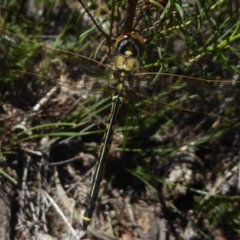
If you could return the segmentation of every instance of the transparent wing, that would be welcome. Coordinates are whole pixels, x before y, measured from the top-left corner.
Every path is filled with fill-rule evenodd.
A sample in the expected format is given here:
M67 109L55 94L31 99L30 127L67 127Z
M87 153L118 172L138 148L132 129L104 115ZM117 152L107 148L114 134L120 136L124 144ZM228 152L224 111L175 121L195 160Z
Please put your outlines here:
M110 99L104 100L106 96L111 97L111 92L108 87L111 78L111 68L89 58L58 49L52 49L46 46L7 32L1 31L1 70L2 74L1 81L1 100L24 111L38 111L44 107L43 113L49 112L49 114L67 116L70 112L69 106L75 106L82 115L84 111L88 120L102 110L106 116L109 112ZM235 102L239 100L239 82L231 79L215 80L209 80L164 73L150 72L144 72L139 71L131 79L122 112L120 122L124 121L125 129L138 129L141 135L153 135L157 132L162 135L170 132L180 139L180 135L186 134L189 141L201 133L212 129L219 121L230 124L237 120L237 114ZM49 100L53 94L58 95L54 100ZM80 102L75 99L82 98Z
M0 78L1 86L1 94L0 98L1 106L1 120L7 133L8 126L17 126L28 119L34 120L33 115L43 122L47 121L58 121L67 117L79 104L78 99L86 100L91 96L98 98L104 91L105 87L109 85L109 68L97 62L86 57L71 53L58 49L51 49L47 46L11 33L1 30L0 35L1 46L0 47L0 68L1 74ZM83 110L85 106L81 104Z
M140 109L141 120L136 125L136 118L129 117L128 123L135 129L137 128L141 136L148 138L153 135L157 136L164 142L164 146L167 146L166 141L172 138L171 144L180 147L188 144L199 143L224 132L238 122L239 111L236 104L239 100L240 87L239 82L232 79L220 80L209 80L164 73L153 73L149 72L136 74L139 88L141 90L134 98L136 103L134 109ZM135 116L132 112L128 116Z

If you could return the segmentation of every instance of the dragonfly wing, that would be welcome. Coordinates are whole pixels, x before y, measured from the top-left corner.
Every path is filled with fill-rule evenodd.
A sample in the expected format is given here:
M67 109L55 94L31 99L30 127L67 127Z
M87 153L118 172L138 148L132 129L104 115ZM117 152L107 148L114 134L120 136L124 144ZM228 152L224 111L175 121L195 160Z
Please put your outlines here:
M185 139L187 145L209 133L212 137L222 126L230 126L237 120L236 112L231 103L235 99L239 98L240 87L239 82L234 82L231 80L211 80L187 77L170 74L146 73L142 74L136 74L136 78L132 82L131 87L138 90L138 94L132 94L126 99L129 106L135 105L129 113L129 116L135 116L128 119L129 129L138 129L141 136L148 137L154 134L166 139L175 135L175 139ZM182 140L176 145L180 146L184 144ZM137 114L131 112L138 110ZM137 121L136 115L140 116Z
M33 102L36 102L47 94L53 87L58 86L62 93L67 94L73 94L79 96L83 96L95 94L95 91L106 88L110 83L109 72L110 68L96 61L83 56L59 49L52 48L34 41L29 40L11 33L2 30L0 36L2 45L0 49L2 57L1 60L1 71L2 75L1 82L7 85L12 81L19 86L18 91L27 97ZM19 55L22 55L21 61L19 61Z

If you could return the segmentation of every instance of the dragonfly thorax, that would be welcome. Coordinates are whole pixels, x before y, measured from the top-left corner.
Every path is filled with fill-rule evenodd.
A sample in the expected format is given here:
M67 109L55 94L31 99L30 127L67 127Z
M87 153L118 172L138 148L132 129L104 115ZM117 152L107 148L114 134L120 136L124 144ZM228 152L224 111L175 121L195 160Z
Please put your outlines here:
M138 67L138 62L136 58L131 57L127 57L123 55L118 55L115 60L114 66L113 67L113 71L117 73L124 72L134 72Z
M111 87L114 91L115 94L124 94L128 92L129 90L129 82L134 74L134 72L138 67L138 62L137 58L131 57L127 57L124 55L118 55L115 60L115 62L112 70L112 80Z

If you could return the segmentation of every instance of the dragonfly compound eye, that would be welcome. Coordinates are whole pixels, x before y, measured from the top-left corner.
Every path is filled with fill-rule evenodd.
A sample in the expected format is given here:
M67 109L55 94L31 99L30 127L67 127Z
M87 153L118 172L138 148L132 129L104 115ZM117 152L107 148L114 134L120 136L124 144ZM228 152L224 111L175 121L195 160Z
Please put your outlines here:
M124 55L125 57L129 57L138 58L140 57L144 49L144 40L138 34L134 33L127 33L129 34L120 35L116 40L116 48L118 53Z

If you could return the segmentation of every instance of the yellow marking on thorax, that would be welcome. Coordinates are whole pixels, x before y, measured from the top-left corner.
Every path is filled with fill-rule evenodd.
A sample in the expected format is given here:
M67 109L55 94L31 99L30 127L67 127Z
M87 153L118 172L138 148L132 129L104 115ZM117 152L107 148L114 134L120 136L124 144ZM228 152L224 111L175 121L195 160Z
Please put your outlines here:
M117 84L117 91L118 93L122 93L123 89L123 85L124 84L121 83Z
M115 62L115 67L121 70L128 71L133 71L138 67L138 63L136 58L131 57L127 57L123 55L118 55Z

